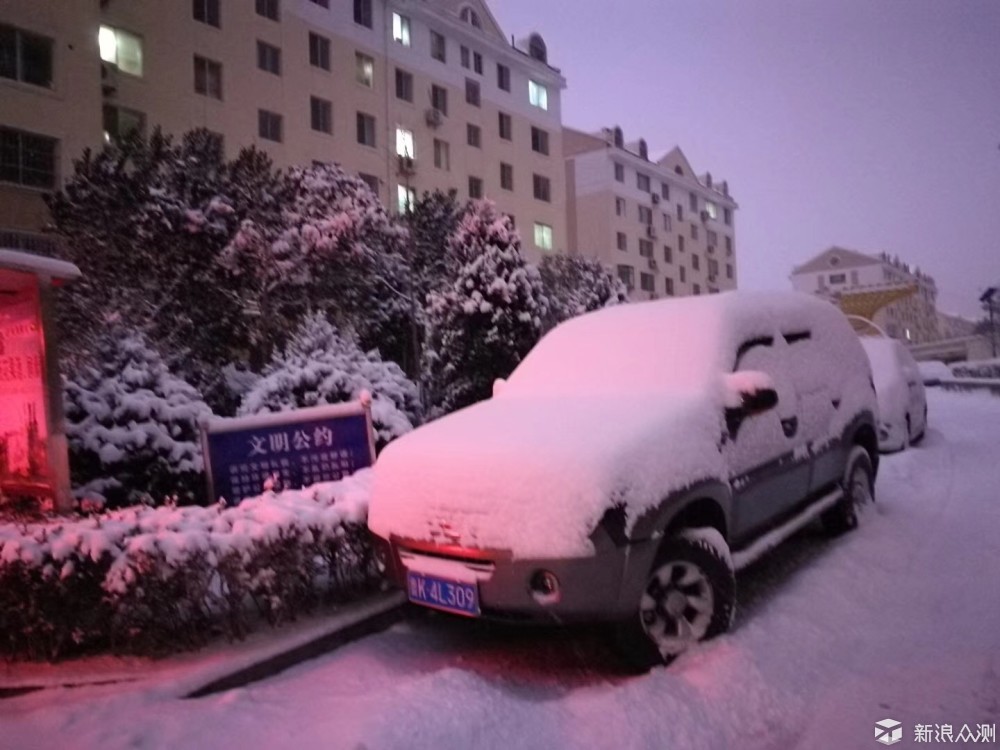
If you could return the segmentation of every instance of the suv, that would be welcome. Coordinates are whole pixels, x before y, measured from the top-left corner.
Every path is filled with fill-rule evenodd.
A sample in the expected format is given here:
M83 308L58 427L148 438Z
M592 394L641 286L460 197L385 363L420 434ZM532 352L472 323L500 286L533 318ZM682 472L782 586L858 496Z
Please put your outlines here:
M369 519L380 563L414 603L468 616L557 623L596 621L613 623L626 655L643 667L670 660L692 644L729 628L736 600L734 572L818 516L835 533L855 527L859 507L873 500L877 461L877 408L869 365L858 339L841 313L828 303L800 293L731 293L618 306L581 316L556 327L539 342L506 382L498 380L492 398L425 425L386 447L375 468Z

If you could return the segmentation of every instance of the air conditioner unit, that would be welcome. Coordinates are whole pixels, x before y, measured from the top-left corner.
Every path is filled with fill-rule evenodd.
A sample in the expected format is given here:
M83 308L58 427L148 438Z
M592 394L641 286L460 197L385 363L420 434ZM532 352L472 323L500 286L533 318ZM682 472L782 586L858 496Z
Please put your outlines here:
M656 193L652 193L651 197L652 201L653 204L656 205L660 203L661 197L660 195Z
M425 115L426 124L431 127L436 128L442 124L443 116L442 112L438 109L433 107L426 110Z
M657 235L656 230L654 225L648 223L646 230L647 237L652 238L656 238Z
M648 260L648 266L650 270L658 270L658 262L656 258L650 257Z
M398 157L398 173L401 175L412 175L415 171L414 159L408 156L400 155Z

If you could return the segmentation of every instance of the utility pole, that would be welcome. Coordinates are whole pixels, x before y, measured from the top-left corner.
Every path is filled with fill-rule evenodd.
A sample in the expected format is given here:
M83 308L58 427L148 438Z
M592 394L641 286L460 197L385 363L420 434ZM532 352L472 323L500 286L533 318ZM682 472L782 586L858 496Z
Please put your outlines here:
M989 318L989 332L993 359L998 356L997 334L995 317L996 309L996 300L998 291L998 287L989 287L980 298L980 301L987 310Z

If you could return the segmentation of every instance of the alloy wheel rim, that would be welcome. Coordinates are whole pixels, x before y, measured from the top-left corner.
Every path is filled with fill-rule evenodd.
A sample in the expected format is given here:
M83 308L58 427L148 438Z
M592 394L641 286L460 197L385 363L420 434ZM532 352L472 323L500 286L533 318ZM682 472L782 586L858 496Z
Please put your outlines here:
M707 576L697 565L687 561L671 561L660 566L650 577L640 603L640 619L644 629L664 658L674 656L684 651L692 644L704 638L710 625L714 611L714 590Z

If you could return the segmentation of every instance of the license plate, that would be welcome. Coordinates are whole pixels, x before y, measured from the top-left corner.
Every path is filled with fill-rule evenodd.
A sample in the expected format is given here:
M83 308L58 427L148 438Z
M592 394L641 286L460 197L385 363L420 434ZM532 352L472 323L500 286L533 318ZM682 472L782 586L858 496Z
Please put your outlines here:
M408 596L411 602L453 613L476 617L480 614L477 585L447 580L413 571L407 571Z

